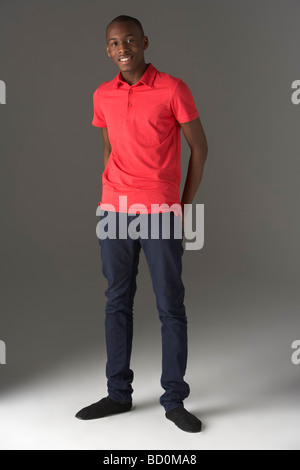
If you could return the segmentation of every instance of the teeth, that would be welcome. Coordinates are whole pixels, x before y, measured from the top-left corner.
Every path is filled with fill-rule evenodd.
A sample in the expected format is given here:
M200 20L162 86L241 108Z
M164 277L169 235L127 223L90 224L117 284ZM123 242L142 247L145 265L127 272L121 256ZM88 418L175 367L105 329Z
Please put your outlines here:
M120 61L127 61L132 57L127 57L129 58L121 58Z

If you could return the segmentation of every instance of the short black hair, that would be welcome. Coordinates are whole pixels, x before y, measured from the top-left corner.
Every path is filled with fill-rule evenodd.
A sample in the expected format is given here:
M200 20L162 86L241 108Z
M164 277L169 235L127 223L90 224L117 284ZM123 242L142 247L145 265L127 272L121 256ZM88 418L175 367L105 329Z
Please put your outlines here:
M144 31L141 22L137 19L133 17L126 15L119 15L111 21L110 22L107 26L106 29L106 39L107 37L107 32L110 25L117 22L127 22L131 21L135 23L138 27L140 30L142 36L144 36Z

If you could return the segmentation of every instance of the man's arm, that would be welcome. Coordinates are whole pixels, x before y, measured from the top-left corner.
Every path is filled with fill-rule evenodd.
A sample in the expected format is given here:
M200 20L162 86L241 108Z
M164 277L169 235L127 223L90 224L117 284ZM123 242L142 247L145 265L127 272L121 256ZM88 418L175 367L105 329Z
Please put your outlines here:
M199 117L189 122L180 124L182 130L185 138L191 150L191 151L187 175L181 200L182 210L182 215L184 210L184 204L191 204L198 189L202 178L204 165L206 158L207 158L208 148L206 137Z
M104 166L104 170L107 164L111 151L111 145L109 139L108 132L107 128L101 128L103 140L103 150Z

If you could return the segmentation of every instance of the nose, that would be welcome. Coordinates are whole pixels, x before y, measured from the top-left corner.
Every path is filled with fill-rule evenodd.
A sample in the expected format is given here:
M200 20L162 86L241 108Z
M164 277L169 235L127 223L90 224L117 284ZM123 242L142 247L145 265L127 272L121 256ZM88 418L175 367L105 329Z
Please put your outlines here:
M129 48L128 50L128 43L127 43L123 41L122 43L121 41L118 49L119 54L121 54L125 52L125 53L128 52Z

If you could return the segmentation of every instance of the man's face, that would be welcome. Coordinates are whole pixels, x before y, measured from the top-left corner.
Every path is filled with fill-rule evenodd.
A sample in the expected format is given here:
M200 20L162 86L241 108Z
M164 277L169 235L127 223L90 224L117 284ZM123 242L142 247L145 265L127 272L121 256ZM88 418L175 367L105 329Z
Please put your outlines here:
M139 66L145 64L144 57L144 51L148 46L148 38L142 35L141 31L135 23L131 21L126 22L117 22L110 25L107 31L107 42L106 47L108 56L111 57L116 66L123 72L127 72L134 71Z

